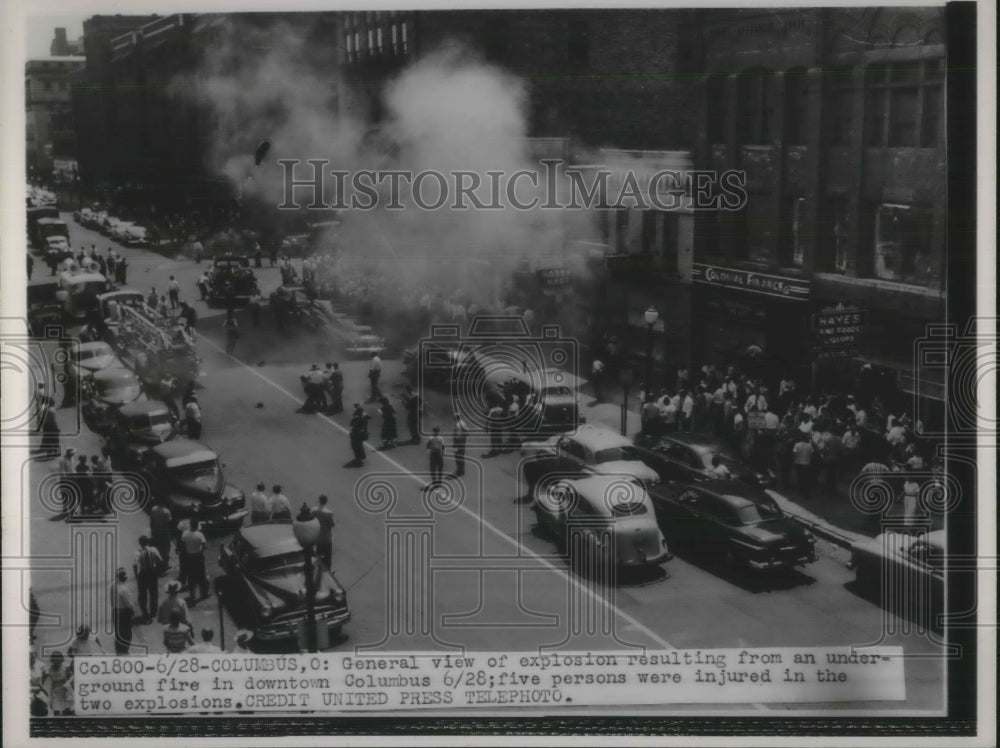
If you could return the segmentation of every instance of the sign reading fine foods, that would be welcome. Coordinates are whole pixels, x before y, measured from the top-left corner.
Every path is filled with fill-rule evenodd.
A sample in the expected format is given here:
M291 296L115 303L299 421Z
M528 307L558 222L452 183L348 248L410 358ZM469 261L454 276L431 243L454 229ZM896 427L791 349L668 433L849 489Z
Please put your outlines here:
M843 352L842 357L847 357L848 352L857 352L859 339L864 329L866 318L866 310L839 305L835 308L827 309L813 315L813 330L814 352L821 353ZM841 357L836 355L827 357Z
M697 283L741 290L793 300L807 301L809 297L810 281L799 278L788 277L695 263L693 267L692 280Z
M559 288L569 286L571 278L569 270L563 267L555 267L551 268L539 269L537 273L539 280L544 288Z

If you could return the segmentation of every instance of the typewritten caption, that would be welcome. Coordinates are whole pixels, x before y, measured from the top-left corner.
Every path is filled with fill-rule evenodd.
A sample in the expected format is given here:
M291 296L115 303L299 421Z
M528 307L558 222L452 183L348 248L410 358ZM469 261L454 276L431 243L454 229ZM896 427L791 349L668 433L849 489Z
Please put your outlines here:
M78 658L73 679L77 715L314 711L320 712L400 710L431 708L471 708L686 704L699 703L792 703L852 701L904 701L904 660L901 647L876 647L854 650L850 647L811 647L807 648L679 650L637 652L493 653L451 654L410 653L367 655L332 653L267 656L220 654Z

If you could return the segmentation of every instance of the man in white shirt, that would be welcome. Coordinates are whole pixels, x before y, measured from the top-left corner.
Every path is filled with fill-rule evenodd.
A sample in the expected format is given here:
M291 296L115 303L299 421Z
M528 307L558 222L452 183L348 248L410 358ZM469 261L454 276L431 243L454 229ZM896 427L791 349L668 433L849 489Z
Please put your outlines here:
M381 394L378 383L381 375L382 367L382 363L380 358L377 353L372 353L368 376L370 383L370 397L368 402L379 402L381 399Z
M212 653L221 653L221 649L213 643L214 635L214 631L210 628L203 628L201 634L203 640L199 643L189 647L185 650L185 654Z
M266 522L270 519L270 514L269 501L265 491L265 483L259 482L256 487L256 490L251 493L250 500L250 513L248 516L249 524L256 524Z
M685 392L681 407L681 412L683 416L683 424L682 428L685 430L690 430L692 422L692 415L694 408L694 400L690 392Z
M272 494L268 500L268 509L269 515L271 520L284 519L292 519L292 512L290 502L288 498L281 493L282 489L281 485L275 484L272 489Z
M207 547L207 540L199 528L199 521L193 517L190 521L190 528L182 534L179 545L185 559L187 576L192 602L196 599L193 594L197 586L201 592L200 600L209 597L209 586L206 571L205 551Z

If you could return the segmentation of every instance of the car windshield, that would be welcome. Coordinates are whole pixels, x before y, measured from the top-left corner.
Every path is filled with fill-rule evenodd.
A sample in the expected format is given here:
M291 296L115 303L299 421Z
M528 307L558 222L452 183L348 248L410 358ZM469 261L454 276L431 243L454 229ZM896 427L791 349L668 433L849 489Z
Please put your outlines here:
M761 502L744 506L738 512L740 523L744 525L750 525L759 523L767 520L779 518L783 516L778 506L771 502Z
M295 552L254 559L251 564L251 568L257 573L261 575L273 575L299 571L304 567L304 559L301 552L295 550Z
M610 448L599 450L595 453L595 463L599 464L614 461L634 461L639 459L639 455L635 448L630 445L622 445L624 446Z
M617 517L635 516L644 514L648 511L644 503L640 502L617 503L611 507L612 514Z
M209 477L216 480L220 474L220 468L217 460L204 460L206 461L195 462L174 467L171 472L181 479L187 479Z

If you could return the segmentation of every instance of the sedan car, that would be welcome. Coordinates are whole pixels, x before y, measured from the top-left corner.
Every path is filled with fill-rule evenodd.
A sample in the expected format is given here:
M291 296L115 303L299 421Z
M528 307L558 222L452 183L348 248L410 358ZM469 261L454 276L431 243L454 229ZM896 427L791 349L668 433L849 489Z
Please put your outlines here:
M652 437L640 434L635 437L634 442L643 460L658 473L663 481L671 480L688 483L722 477L714 471L713 461L717 457L730 478L754 486L766 487L770 485L770 478L755 471L744 463L724 443L704 435L680 432Z
M851 548L851 565L855 570L857 586L877 599L879 604L896 614L937 628L941 626L940 615L943 609L946 566L946 531L942 529L916 535L891 531L856 543Z
M83 381L81 389L84 400L82 415L89 428L99 434L106 434L111 425L113 412L121 406L139 399L143 392L138 378L131 370L118 366L110 366L95 372Z
M164 502L175 518L187 518L197 514L205 530L233 527L243 522L247 515L245 495L243 491L225 481L223 466L215 452L200 442L187 439L175 439L151 447L143 453L140 472L148 482L154 498Z
M347 341L346 351L349 356L361 358L369 358L373 353L383 355L386 347L384 339L376 334L369 333L355 334Z
M110 345L102 341L80 343L70 349L67 369L67 373L70 379L81 381L95 372L116 365L120 368L121 364Z
M54 235L45 238L45 258L47 262L58 263L67 258L72 256L72 250L67 238L60 235Z
M669 559L667 543L659 528L649 495L639 482L624 477L592 475L584 478L560 480L548 484L539 494L534 506L539 526L553 534L570 553L584 552L591 560L608 553L604 560L612 562L616 568L656 566Z
M106 440L117 464L125 463L135 465L140 464L143 454L151 447L169 441L179 434L179 424L177 418L165 404L158 400L141 400L123 405L112 414L110 427Z
M306 609L303 592L306 587L306 573L304 552L295 537L291 521L273 521L240 528L231 542L220 550L220 565L225 574L218 584L224 600L239 620L245 620L253 629L255 641L267 644L295 642L305 621ZM316 626L325 628L330 638L336 638L351 616L347 602L346 591L330 571L321 563L314 561L312 567L314 577Z
M141 247L149 244L148 232L145 227L135 224L131 224L125 227L119 240L124 245L130 247Z
M681 543L725 561L731 566L756 571L783 569L816 561L815 538L793 519L783 513L779 506L764 490L731 480L709 480L691 485L675 483L664 484L650 493L658 517L675 545Z
M586 423L571 433L556 436L540 441L527 441L522 446L521 454L528 458L521 464L526 488L534 495L541 482L548 476L570 477L596 474L600 475L629 476L636 478L648 489L659 484L660 480L656 472L642 461L636 448L628 439L611 429Z

